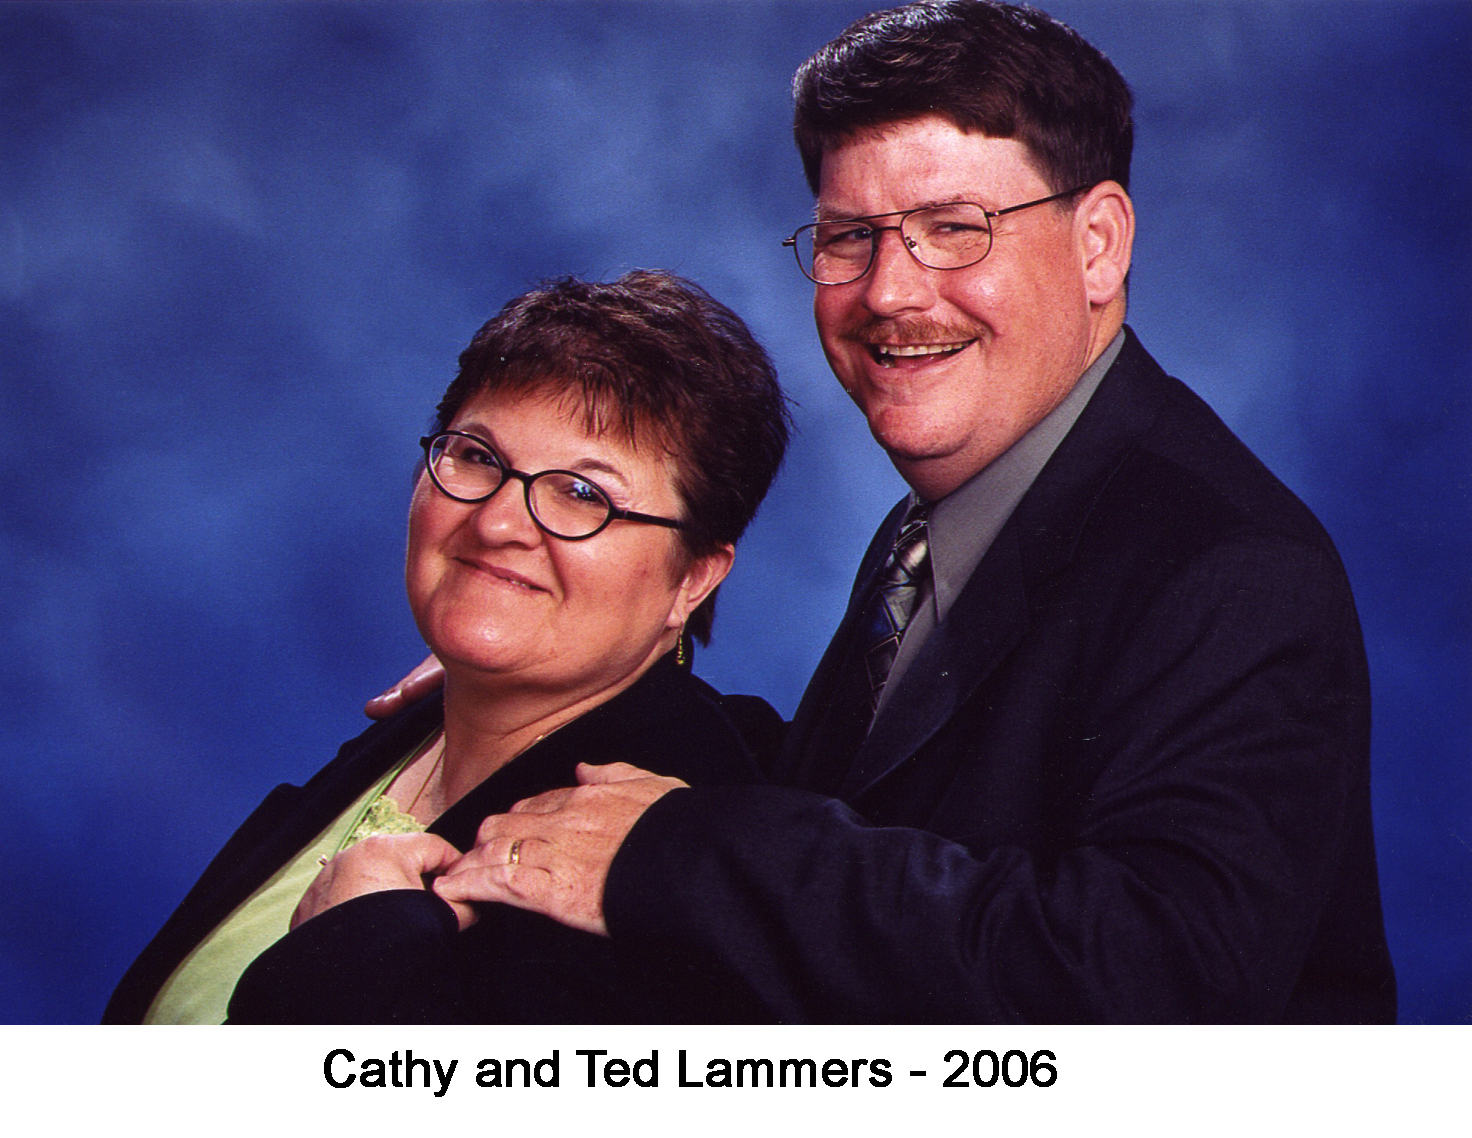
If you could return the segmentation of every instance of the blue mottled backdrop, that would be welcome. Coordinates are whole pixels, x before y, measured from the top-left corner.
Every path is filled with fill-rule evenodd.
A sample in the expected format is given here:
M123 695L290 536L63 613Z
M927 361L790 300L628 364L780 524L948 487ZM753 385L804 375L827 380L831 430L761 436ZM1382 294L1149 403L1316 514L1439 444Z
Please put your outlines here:
M901 486L826 369L810 324L808 288L778 243L811 209L789 139L788 77L800 60L867 7L856 3L8 3L0 4L0 495L5 821L0 828L0 1021L93 1021L116 979L234 826L273 783L302 780L363 726L359 704L422 656L402 594L400 548L416 439L464 341L507 298L546 276L662 265L691 276L742 313L770 348L796 401L800 432L785 472L745 545L701 671L721 688L758 692L789 713L839 614L862 546ZM1472 1020L1472 643L1468 399L1472 377L1472 5L1453 3L1160 3L1053 5L1114 59L1138 93L1135 187L1140 225L1129 317L1160 362L1195 386L1319 514L1341 547L1361 605L1376 686L1375 807L1387 915L1406 1021Z

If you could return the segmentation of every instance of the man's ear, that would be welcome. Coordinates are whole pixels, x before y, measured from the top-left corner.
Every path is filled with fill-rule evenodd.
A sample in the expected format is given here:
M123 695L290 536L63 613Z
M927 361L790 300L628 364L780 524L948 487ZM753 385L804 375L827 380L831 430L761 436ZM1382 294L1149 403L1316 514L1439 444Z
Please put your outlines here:
M706 556L693 559L683 576L667 624L667 628L682 628L690 615L722 582L729 573L734 563L735 552L734 545L727 543Z
M1123 296L1125 280L1130 266L1135 223L1132 203L1126 191L1116 182L1105 180L1087 192L1075 211L1076 226L1083 264L1086 293L1091 306L1102 307Z

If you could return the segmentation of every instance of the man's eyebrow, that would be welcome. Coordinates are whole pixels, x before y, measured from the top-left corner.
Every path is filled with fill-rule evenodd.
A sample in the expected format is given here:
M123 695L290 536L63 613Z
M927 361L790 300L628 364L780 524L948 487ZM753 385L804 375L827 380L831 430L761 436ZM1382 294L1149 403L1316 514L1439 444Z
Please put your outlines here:
M888 211L881 213L862 214L850 212L828 211L820 204L815 205L814 221L841 221L890 216L894 214L916 210L966 203L973 204L986 208L978 199L978 195L963 193L918 202L902 210Z

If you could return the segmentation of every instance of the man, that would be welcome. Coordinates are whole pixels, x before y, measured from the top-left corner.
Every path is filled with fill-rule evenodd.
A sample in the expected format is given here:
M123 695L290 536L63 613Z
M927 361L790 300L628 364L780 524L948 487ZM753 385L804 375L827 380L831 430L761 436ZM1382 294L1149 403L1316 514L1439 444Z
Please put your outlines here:
M1123 324L1134 221L1129 195L1130 94L1111 64L1074 33L1033 10L962 0L911 6L861 20L804 64L796 79L796 137L817 201L818 223L794 235L802 268L815 282L815 320L828 361L913 493L883 524L860 568L849 610L803 698L767 787L692 789L626 766L582 769L583 786L534 799L482 826L480 845L434 886L445 899L496 899L539 911L576 927L678 952L741 977L776 1019L799 1021L1374 1021L1394 1018L1394 982L1383 933L1370 825L1367 678L1357 617L1337 554L1314 518L1187 389L1163 373Z

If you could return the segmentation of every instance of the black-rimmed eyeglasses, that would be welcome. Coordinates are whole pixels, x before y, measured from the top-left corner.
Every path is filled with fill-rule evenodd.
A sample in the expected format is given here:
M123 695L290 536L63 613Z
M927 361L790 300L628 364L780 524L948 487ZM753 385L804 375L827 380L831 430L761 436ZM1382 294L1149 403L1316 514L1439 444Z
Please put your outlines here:
M1090 187L1080 187L1003 209L990 210L971 202L947 203L876 215L812 223L799 228L781 244L793 248L802 273L819 285L843 285L861 279L873 265L881 233L897 231L904 246L919 264L932 269L951 270L972 266L986 257L992 247L992 219L1072 196ZM873 224L887 218L897 219L893 225Z
M430 477L441 492L455 500L472 504L487 501L511 478L523 482L527 511L537 526L547 534L570 542L594 537L616 519L681 529L683 522L617 508L599 485L571 471L547 470L530 475L508 467L484 440L461 431L447 431L420 439Z

